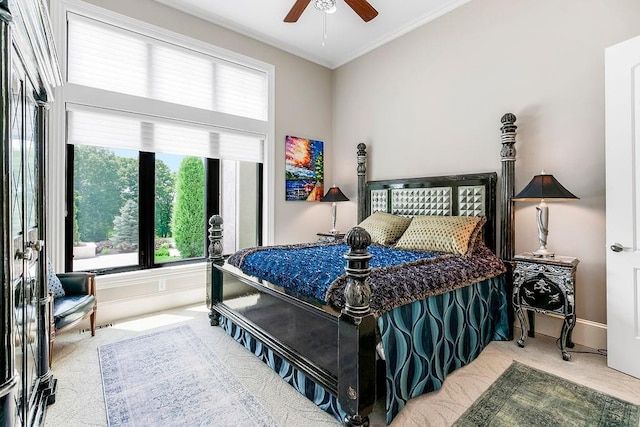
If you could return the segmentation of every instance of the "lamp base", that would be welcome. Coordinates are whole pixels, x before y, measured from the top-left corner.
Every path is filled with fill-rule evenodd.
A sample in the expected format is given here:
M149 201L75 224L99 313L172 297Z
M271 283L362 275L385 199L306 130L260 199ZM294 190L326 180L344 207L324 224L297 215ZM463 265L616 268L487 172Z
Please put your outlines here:
M332 229L328 232L332 234L336 234L339 232L336 228L337 208L337 206L335 202L332 203L331 217L331 221Z
M532 256L537 257L554 257L555 253L548 250L545 246L541 246L537 251L532 252Z

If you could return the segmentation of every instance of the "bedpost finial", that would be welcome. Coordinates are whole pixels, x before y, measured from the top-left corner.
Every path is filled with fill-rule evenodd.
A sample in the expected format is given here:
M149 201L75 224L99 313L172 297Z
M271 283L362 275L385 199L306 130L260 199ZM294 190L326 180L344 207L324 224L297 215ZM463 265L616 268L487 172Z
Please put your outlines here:
M371 236L364 228L356 226L349 230L345 237L345 241L350 247L350 251L343 256L347 261L347 265L345 269L347 277L347 281L344 292L345 302L345 306L342 312L351 316L360 317L370 313L370 308L369 304L371 295L371 290L367 282L370 272L369 261L372 256L366 249L371 242Z
M516 154L516 150L514 146L516 142L515 138L517 126L514 124L516 120L516 116L511 113L505 113L501 119L502 127L500 128L501 132L502 146L501 153L502 161L515 161Z
M345 241L351 248L352 252L360 253L366 251L366 249L371 243L371 237L369 233L362 227L356 226L349 230L345 237Z
M208 222L211 227L220 226L223 224L223 220L221 216L216 214L211 216Z
M504 125L509 124L514 124L516 120L516 116L512 113L507 113L503 115L501 119L501 123Z
M358 155L364 155L366 152L366 144L364 143L360 143L357 145Z

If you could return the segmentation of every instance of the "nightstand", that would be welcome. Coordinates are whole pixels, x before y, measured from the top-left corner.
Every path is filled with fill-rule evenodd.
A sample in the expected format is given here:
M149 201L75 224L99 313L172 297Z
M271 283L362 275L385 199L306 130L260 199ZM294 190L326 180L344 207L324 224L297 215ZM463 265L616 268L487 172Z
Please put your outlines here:
M517 343L520 347L524 347L527 332L528 324L524 316L524 310L533 311L544 314L553 313L562 316L564 320L560 335L560 343L563 360L570 360L570 354L565 350L565 346L572 349L574 345L571 339L572 332L576 321L574 296L576 271L579 260L574 257L559 256L551 257L535 257L528 254L522 254L514 256L515 268L513 274L513 290L512 301L515 313L520 322L522 333Z
M345 235L344 233L330 233L326 232L328 233L317 233L318 238L317 242L329 242L340 241L344 239Z

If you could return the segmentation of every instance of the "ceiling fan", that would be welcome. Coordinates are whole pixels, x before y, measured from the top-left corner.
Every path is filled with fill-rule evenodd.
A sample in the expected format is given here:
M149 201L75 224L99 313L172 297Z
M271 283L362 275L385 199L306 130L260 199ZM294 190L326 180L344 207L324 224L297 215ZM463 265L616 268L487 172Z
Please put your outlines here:
M365 22L368 22L377 16L378 12L365 0L344 0ZM308 5L312 0L296 0L296 1L287 15L284 20L284 22L291 23L297 22L300 17ZM315 8L328 13L335 10L335 0L313 0Z

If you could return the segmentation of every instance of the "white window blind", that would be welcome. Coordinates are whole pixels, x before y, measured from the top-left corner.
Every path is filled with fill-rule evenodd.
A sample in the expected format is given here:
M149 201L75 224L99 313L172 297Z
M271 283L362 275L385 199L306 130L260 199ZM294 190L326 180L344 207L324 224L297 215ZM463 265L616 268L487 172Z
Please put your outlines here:
M67 143L235 160L262 162L268 115L268 72L215 56L205 50L179 45L174 39L163 39L140 28L130 29L71 12L67 12L67 84L65 88L65 97L67 113Z
M189 51L185 52L177 49L165 46L154 46L151 51L151 90L150 97L161 100L210 110L214 110L214 95L213 91L214 75L214 65L206 58L189 54Z
M133 113L119 112L84 106L76 106L68 104L67 119L68 126L67 143L77 145L88 145L120 149L130 149L140 151L175 154L231 160L249 161L259 163L263 161L263 139L259 136L236 133L211 127Z
M147 52L147 45L143 39L131 37L124 33L108 26L73 14L69 14L67 50L68 54L67 81L91 87L120 92L140 96L146 96Z
M68 82L95 88L133 95L260 120L267 120L267 76L266 72L209 55L103 22L68 12L68 61L67 76Z
M216 70L216 101L219 111L230 114L259 119L265 119L267 114L266 103L267 96L265 76L258 74L252 70L228 64L219 64ZM228 83L233 81L233 85Z

